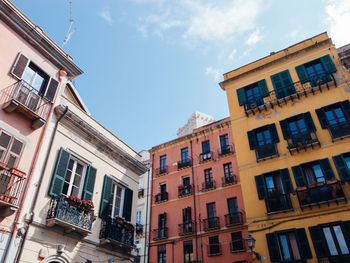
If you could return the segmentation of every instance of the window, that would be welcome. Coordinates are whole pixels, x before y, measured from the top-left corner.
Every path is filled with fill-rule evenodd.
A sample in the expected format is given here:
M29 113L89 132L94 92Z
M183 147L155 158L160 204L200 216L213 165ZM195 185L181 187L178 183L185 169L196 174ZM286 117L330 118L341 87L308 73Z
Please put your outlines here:
M322 228L328 247L329 251L332 256L345 254L349 254L349 249L347 245L343 234L340 225L336 225L332 226L324 227Z
M165 155L161 156L160 157L160 170L163 171L167 169L167 156Z
M193 231L192 219L191 212L191 207L187 207L183 209L182 210L182 220L183 226L182 224L182 229L181 229L183 234L190 233L194 232Z
M4 131L0 130L0 162L5 163L9 169L17 166L23 147L24 144L20 141L8 133Z
M159 193L163 193L161 194L166 193L166 184L165 183L161 183L160 185L159 183Z
M141 216L142 212L141 211L137 211L136 216L136 222L137 224L141 224Z
M71 157L69 161L65 179L62 191L62 194L68 196L72 195L77 196L80 198L82 197L82 192L83 184L87 167L87 164L84 163L78 159L72 156Z
M279 235L279 242L281 249L283 261L299 260L300 258L300 256L296 239L294 231L289 233L284 233Z
M220 145L222 150L228 149L226 148L230 145L229 144L228 134L227 134L220 136Z
M218 236L212 236L208 238L209 244L209 248L208 255L212 256L215 255L220 255L221 253L221 249Z
M337 123L345 122L346 120L344 113L340 105L336 105L336 106L324 110L326 117L327 121L329 124L330 125L339 124Z
M184 256L184 262L187 263L191 263L193 260L193 247L192 240L190 241L185 241L183 242Z
M211 183L213 181L212 170L211 168L209 169L204 170L204 175L206 184L207 183Z
M111 206L110 210L111 212L110 216L113 218L118 216L121 217L122 215L123 209L124 191L125 190L124 187L115 182L113 182L112 193L111 202Z
M310 184L314 184L320 182L325 182L325 178L320 165L317 161L316 163L312 163L303 166L303 171L305 175L307 183Z
M38 91L40 95L44 95L46 90L47 83L49 78L48 77L43 71L31 62L27 67L24 72L22 79L32 87Z
M158 257L158 263L166 263L166 245L161 245L157 247Z
M237 198L235 197L233 198L231 198L227 199L228 211L230 215L236 215L234 214L238 213L238 209Z
M237 252L245 250L244 241L242 237L242 232L233 232L235 233L231 233L231 252Z
M186 187L189 186L190 186L190 178L188 175L187 177L183 177L182 180L182 185Z
M240 106L245 105L246 109L250 109L257 106L264 104L263 98L269 95L267 87L266 82L265 80L261 80L257 82L256 82L244 87L237 89L237 95L239 103Z
M332 157L336 166L336 168L340 177L342 181L349 181L350 179L350 152L349 152L338 155Z
M215 202L211 203L206 204L207 208L207 213L208 219L211 219L216 217L216 207Z
M277 98L280 99L296 93L295 86L294 88L293 82L291 78L288 70L286 70L284 71L279 73L271 76L272 84L273 84L276 95Z
M188 149L187 147L182 149L181 150L181 161L182 163L186 163L189 162L189 156Z
M210 151L210 142L209 140L207 141L202 142L202 153L209 153Z
M226 181L230 181L231 177L233 176L232 167L232 163L228 163L223 165L225 179Z

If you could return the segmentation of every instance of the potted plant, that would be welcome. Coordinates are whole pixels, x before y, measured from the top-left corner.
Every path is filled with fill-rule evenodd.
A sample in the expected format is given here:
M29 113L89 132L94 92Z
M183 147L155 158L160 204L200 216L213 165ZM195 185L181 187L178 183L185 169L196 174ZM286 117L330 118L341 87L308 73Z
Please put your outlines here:
M118 217L115 217L115 222L118 224L123 225L124 223L124 219L120 217L116 216Z
M82 204L82 200L80 199L76 196L71 195L67 197L67 201L69 205L79 208L80 208L80 207Z
M10 173L20 178L24 178L26 174L26 173L16 168L11 168L10 171Z
M92 201L88 200L82 200L82 204L83 210L89 211L93 211L94 209L94 205Z

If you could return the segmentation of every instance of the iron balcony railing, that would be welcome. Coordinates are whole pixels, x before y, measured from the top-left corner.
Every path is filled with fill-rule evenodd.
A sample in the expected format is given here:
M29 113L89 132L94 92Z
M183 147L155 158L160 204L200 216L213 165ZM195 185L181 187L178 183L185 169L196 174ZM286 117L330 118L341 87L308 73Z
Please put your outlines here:
M217 243L215 244L208 244L207 246L207 250L208 256L215 256L222 255L222 250L221 243Z
M76 207L70 205L67 201L65 195L57 198L55 196L51 199L47 217L48 220L53 219L59 220L64 222L74 227L78 227L89 232L91 229L94 215L94 211L86 211Z
M224 187L230 185L236 184L237 183L237 179L235 175L232 173L228 173L230 174L225 174L225 176L221 178L222 182L222 186Z
M291 135L291 136L292 137L287 140L288 146L288 150L289 150L291 154L295 151L299 152L301 150L305 150L310 147L312 148L317 145L320 146L320 143L317 136L315 132L306 132L304 133L300 133Z
M221 147L218 151L219 157L230 154L233 154L233 146L231 145L227 145L225 146L221 146Z
M318 258L318 262L321 263L349 263L350 261L350 255L348 254L346 255L341 255L331 256L323 258Z
M201 163L212 160L214 159L214 155L212 151L205 153L200 153L199 157L200 163Z
M22 178L10 172L10 171L12 171L7 168L1 168L0 173L0 206L13 206L18 207L20 203L21 195L23 191L25 182L25 178L24 177Z
M214 180L210 180L212 181L206 181L202 183L202 192L204 191L208 191L214 189L216 189L216 181Z
M230 241L230 249L231 253L241 252L246 250L245 240L243 239L236 239L238 240L234 240Z
M220 221L219 217L213 217L211 218L203 219L203 227L204 231L214 230L215 229L219 229L220 227Z
M156 175L157 177L165 174L168 173L168 168L167 166L163 166L165 167L156 168Z
M271 144L260 145L262 146L257 146L255 149L256 158L257 162L268 159L272 158L279 155L278 152L277 148L275 143L269 143Z
M143 233L143 225L138 223L136 223L136 234L138 234L138 235Z
M328 90L332 86L337 86L337 84L333 73L325 73L321 76L316 77L312 76L302 81L295 82L290 85L282 87L279 89L270 91L257 97L253 100L247 102L243 104L246 115L252 114L273 108L277 105L280 106L290 100L293 101L303 96L306 96L311 93L314 94L316 90L321 90L326 87Z
M186 261L183 261L183 263L202 263L202 261L198 260L190 260Z
M144 189L142 188L138 190L138 198L143 198L144 196Z
M134 246L134 229L132 228L127 228L122 224L116 223L115 219L108 217L110 218L104 219L103 218L102 223L100 233L100 239L108 239L113 242L116 242L121 245L124 246L131 248Z
M331 180L326 183L321 182L315 184L297 188L297 195L301 209L306 207L310 207L310 209L312 205L318 205L325 203L329 204L331 202L335 202L338 204L339 201L347 201L342 188L341 182L336 180Z
M179 234L180 236L184 235L193 234L194 232L195 226L195 222L193 221L188 221L190 222L185 222L181 224L177 225L179 226Z
M178 170L186 168L191 166L192 164L192 160L190 159L186 159L182 160L177 163L178 169Z
M192 194L193 190L192 192L192 185L180 185L178 188L178 197L181 198L179 197L184 197Z
M270 213L279 212L291 210L293 209L291 201L290 196L289 194L284 194L277 192L279 193L268 194L266 198L265 197L265 202L267 210L267 213Z
M226 227L228 227L238 225L242 225L244 222L244 213L241 211L237 212L231 213L225 215L225 221Z
M158 193L155 197L155 203L164 202L164 201L168 201L168 192L164 192L162 193Z
M342 122L328 126L328 129L331 135L333 141L335 140L344 138L350 136L350 121L348 120L343 122Z
M157 240L164 239L168 238L168 227L164 227L162 228L155 229L151 232L153 232L153 240Z

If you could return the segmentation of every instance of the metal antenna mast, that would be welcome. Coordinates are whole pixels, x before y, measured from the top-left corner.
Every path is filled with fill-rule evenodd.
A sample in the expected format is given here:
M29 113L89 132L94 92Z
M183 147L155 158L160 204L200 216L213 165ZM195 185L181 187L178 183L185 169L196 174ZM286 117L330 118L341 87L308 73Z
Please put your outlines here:
M74 24L74 19L72 17L72 1L69 2L70 12L70 17L69 22L70 22L68 30L62 45L62 47L66 44L67 44L71 37L75 31L75 29L72 30L73 22Z

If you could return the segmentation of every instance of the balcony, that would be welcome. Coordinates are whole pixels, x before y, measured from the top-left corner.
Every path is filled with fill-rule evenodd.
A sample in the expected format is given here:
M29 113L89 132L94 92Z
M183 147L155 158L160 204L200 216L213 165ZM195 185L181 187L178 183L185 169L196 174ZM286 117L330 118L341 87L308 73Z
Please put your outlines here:
M186 159L188 160L182 160L177 163L178 169L179 170L184 169L190 167L191 167L192 163L191 159Z
M158 193L155 197L155 203L159 203L163 202L168 201L168 192L164 192L162 193Z
M221 147L218 151L219 158L220 157L222 157L227 155L232 154L234 153L233 148L233 146L231 145L227 145L225 146L221 146Z
M4 105L3 109L7 112L13 112L15 111L23 115L27 118L32 121L31 128L35 129L39 128L45 124L51 107L51 102L39 94L39 91L36 90L26 82L22 80L6 88L3 92L4 100L3 98Z
M247 117L251 114L255 115L257 112L268 111L269 109L273 109L277 106L281 106L289 101L293 101L299 99L303 96L314 95L317 90L321 91L325 88L329 89L330 87L337 86L337 84L333 73L325 73L321 78L315 81L315 78L309 78L303 81L305 83L301 83L301 81L295 82L293 84L281 88L276 91L274 90L268 92L255 99L255 101L251 101L244 104L244 109ZM284 90L294 90L294 92L288 95L283 97L277 94L285 94Z
M127 223L128 224L123 224L117 223L115 219L111 218L107 218L107 219L102 220L102 223L100 233L101 244L108 244L117 245L130 250L133 248L134 244L134 228L131 224Z
M138 190L138 198L143 198L144 196L144 189L142 188Z
M230 249L231 253L243 252L246 251L245 240L241 239L236 239L238 240L234 240L230 241Z
M164 228L155 229L151 232L153 232L153 239L154 241L168 238L168 227L162 227Z
M199 157L200 163L203 163L214 159L214 157L213 152L209 152L205 153L200 153Z
M164 175L168 173L168 168L166 165L165 167L157 168L156 169L156 177L158 177Z
M345 121L343 122L328 126L328 129L332 138L332 142L333 141L345 138L350 136L350 121Z
M193 221L189 221L191 222L186 222L182 224L177 225L179 226L179 234L180 236L192 234L194 233L195 226L195 222Z
M203 192L211 190L216 189L216 181L214 180L210 180L212 181L206 181L202 183L202 189L201 191Z
M136 235L142 235L143 233L143 225L138 223L136 223Z
M347 200L345 196L340 182L336 180L330 180L324 184L323 182L307 186L297 188L297 195L301 209L308 207L311 209L312 206L316 205L320 207L320 205L325 203L329 206L331 202L335 202L338 204L340 200L346 202Z
M330 256L326 258L319 258L318 261L320 263L349 263L350 261L350 255L338 255L336 256Z
M215 244L208 244L207 247L207 252L209 257L213 256L217 256L222 255L222 251L221 244L219 243Z
M269 143L271 144L261 145L263 146L258 146L255 148L256 160L257 162L272 158L273 158L280 155L279 154L275 143Z
M220 222L219 217L211 217L213 218L203 219L203 227L204 231L208 231L218 229L220 229Z
M225 174L225 176L221 178L222 182L222 187L223 187L235 184L237 183L237 179L235 175L231 173L229 174Z
M288 194L284 194L277 192L279 193L272 193L274 194L269 193L267 197L265 198L265 202L267 210L267 213L270 214L280 212L293 210L293 208L291 202L290 195Z
M18 207L20 203L20 199L24 186L25 182L24 173L20 174L16 173L17 169L9 169L1 166L0 171L0 207L13 207L18 208ZM1 165L4 163L0 163ZM3 165L6 166L6 164Z
M68 203L65 196L62 196L58 198L51 198L50 205L47 217L47 226L52 227L56 225L62 227L65 231L67 233L74 231L81 234L85 236L91 233L91 229L94 213L93 211L86 211L73 206Z
M244 222L244 213L242 212L234 212L236 213L226 214L225 217L225 221L226 227L229 227L238 225L242 225Z
M188 185L184 186L185 185L180 185L178 188L178 196L179 198L184 197L191 195L192 195L192 185Z
M320 143L315 132L309 132L305 133L293 134L287 141L288 145L288 149L291 155L294 152L298 152L301 150L305 150L310 147L313 149L315 145L316 146L320 146Z

